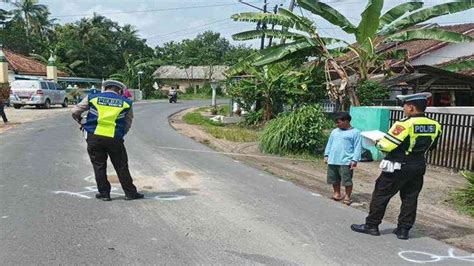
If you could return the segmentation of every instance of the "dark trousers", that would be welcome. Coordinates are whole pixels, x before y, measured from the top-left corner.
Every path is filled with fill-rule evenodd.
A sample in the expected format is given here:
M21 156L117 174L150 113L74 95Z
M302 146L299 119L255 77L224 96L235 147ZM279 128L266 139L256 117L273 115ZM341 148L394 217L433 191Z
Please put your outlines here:
M122 187L122 188L126 195L133 195L138 192L135 186L134 187L133 181L128 168L128 159L123 140L98 136L94 135L89 135L87 139L87 148L93 167L99 193L110 195L111 186L107 178L107 174L106 170L107 166L107 159L109 155Z
M4 123L8 122L8 120L4 111L4 103L0 101L0 115L2 118Z
M377 226L381 223L385 213L387 205L392 197L399 192L402 203L398 220L398 226L411 230L416 218L418 196L423 186L423 177L426 170L426 166L425 162L416 163L404 164L401 170L397 170L393 173L388 173L382 172L376 182L370 205L370 209L369 214L365 221L367 225Z

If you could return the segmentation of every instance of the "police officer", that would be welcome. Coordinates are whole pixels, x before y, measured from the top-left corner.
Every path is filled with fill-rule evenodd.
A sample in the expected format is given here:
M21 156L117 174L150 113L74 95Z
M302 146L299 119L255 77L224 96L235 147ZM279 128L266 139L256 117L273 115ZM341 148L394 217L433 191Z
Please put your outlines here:
M103 83L105 91L100 93L87 95L74 109L72 116L77 122L81 123L81 113L88 111L86 124L82 125L87 134L87 150L92 163L99 193L95 197L105 201L111 201L110 194L111 186L107 179L106 166L107 168L107 158L109 155L117 174L123 190L125 193L125 200L131 200L144 198L143 194L138 193L129 171L128 164L128 160L123 138L129 130L131 126L133 117L132 102L118 93L126 87L123 83L113 80L108 80Z
M401 208L398 220L398 227L392 232L400 239L408 239L409 232L415 221L418 197L423 185L423 177L425 173L426 167L425 153L436 146L439 137L441 133L441 125L436 121L426 117L424 113L427 105L427 99L431 97L431 93L420 93L397 97L404 102L403 109L406 118L396 122L390 129L383 139L377 142L376 147L381 151L387 154L385 158L381 163L382 172L376 182L370 205L370 210L365 224L355 224L351 225L351 229L356 232L379 236L380 234L378 227L382 221L388 202L396 193L400 192L401 204Z

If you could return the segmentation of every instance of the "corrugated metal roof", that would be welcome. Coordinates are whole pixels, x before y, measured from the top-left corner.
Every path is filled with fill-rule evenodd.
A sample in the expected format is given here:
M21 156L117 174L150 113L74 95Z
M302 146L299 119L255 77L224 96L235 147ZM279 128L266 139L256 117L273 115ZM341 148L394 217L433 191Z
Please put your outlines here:
M189 79L194 80L209 80L210 71L212 74L211 79L220 80L225 80L224 72L228 69L228 66L221 66L223 65L208 67L210 66L192 66L185 69L175 66L161 66L154 72L153 76L158 79L187 80Z

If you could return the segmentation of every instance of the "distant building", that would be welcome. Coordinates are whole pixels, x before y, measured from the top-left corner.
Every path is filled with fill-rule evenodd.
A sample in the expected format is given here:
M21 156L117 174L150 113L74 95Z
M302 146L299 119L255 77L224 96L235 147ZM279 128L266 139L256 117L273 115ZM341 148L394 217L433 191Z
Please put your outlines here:
M17 79L36 79L41 78L46 79L47 69L45 64L39 61L23 55L14 52L7 49L3 48L3 52L8 63L9 75L9 82L13 81ZM58 77L67 77L69 76L66 72L58 71Z
M169 90L173 87L183 92L184 92L189 88L198 90L211 81L211 80L222 81L226 80L224 73L228 68L227 66L191 66L187 68L181 68L176 66L172 66L168 65L159 67L153 74L154 78L160 81L162 90Z

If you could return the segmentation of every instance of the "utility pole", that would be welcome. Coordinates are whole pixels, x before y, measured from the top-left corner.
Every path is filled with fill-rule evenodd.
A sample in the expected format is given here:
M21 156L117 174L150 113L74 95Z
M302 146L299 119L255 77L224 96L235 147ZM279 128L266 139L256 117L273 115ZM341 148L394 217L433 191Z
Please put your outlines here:
M264 12L264 13L268 13L267 10L267 0L264 0L264 4L263 8L258 7L249 3L239 0L239 2L246 5L254 8ZM263 50L265 47L265 34L262 34L261 41L260 50ZM257 30L261 29L265 30L266 28L266 24L262 22L262 26L260 23L257 23Z
M289 11L291 11L292 12L295 6L295 0L291 0L289 6ZM285 38L282 38L280 44L284 44L285 42ZM284 31L288 30L286 29L288 28L283 28Z
M271 36L270 35L269 40L268 47L271 47L272 45L273 37ZM275 15L278 11L278 5L275 5L273 11ZM273 24L272 22L272 28L270 29L274 30L275 26L274 22Z

